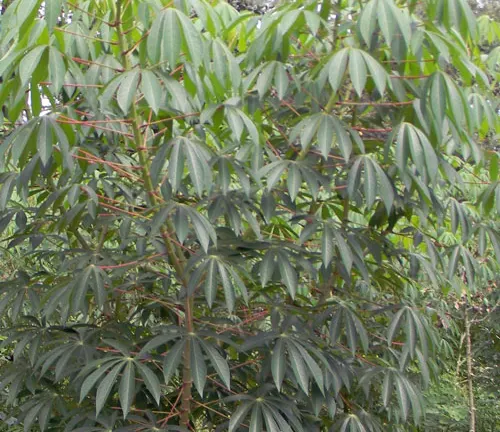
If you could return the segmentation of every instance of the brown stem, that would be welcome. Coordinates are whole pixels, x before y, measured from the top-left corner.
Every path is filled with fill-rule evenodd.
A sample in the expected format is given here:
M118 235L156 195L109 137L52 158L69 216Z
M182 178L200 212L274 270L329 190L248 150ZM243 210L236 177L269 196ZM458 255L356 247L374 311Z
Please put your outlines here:
M191 359L191 337L188 336L183 354L183 361L182 394L180 416L180 424L189 429L190 421L190 415L192 400L192 384ZM192 335L194 330L192 309L193 305L193 300L192 296L187 296L184 304L185 308L185 323L186 329L189 335Z
M470 328L471 326L468 304L466 304L465 307L464 320L465 318L465 330L466 350L467 378L468 390L469 412L469 432L476 432L476 411L474 394L473 383L473 379L472 348Z

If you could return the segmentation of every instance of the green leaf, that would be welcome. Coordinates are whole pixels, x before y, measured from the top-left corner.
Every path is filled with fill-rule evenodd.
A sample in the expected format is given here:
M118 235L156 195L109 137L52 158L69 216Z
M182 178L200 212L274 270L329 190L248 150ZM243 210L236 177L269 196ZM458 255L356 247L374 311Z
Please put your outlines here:
M279 253L278 258L278 266L282 280L286 286L291 297L294 298L296 293L298 283L297 274L295 270L289 260L287 254Z
M333 136L334 128L330 116L325 115L322 119L319 126L317 136L318 145L321 151L322 156L326 160L330 152L332 146L333 140Z
M264 97L268 91L271 85L273 78L273 74L276 68L276 62L270 62L262 68L262 70L260 73L255 86L261 99Z
M167 8L164 13L162 22L161 33L159 36L161 39L160 43L161 59L167 59L171 69L173 70L178 62L181 49L182 36L176 11L172 8ZM158 44L158 41L151 42L152 48L154 43ZM152 27L151 31L153 31ZM149 44L149 37L148 42Z
M405 420L408 418L409 406L408 395L406 389L406 384L399 375L395 375L395 383L397 391L398 400L403 420Z
M126 365L124 370L120 381L119 392L119 397L123 413L123 417L126 418L129 412L131 406L134 399L135 393L135 368L133 360L129 359L130 360L125 361Z
M322 259L323 265L326 269L333 258L333 254L334 250L333 245L333 232L332 228L325 224L323 231L322 238Z
M256 403L253 407L252 412L250 419L249 432L262 432L263 430L263 424L261 411L262 409L260 403Z
M369 46L371 42L374 33L377 20L377 9L378 1L372 0L365 4L361 12L360 18L358 22L358 28L361 35L366 44Z
M179 139L174 141L171 153L170 154L168 166L168 177L172 186L173 192L177 192L180 187L184 171L184 162L185 158L183 148L183 141Z
M287 181L287 185L290 197L294 202L299 192L300 188L302 184L302 176L300 170L296 164L289 164Z
M390 179L386 173L378 164L374 163L375 169L376 169L380 185L380 195L383 202L385 206L388 216L391 212L395 197L394 189Z
M208 342L200 339L200 342L212 365L223 382L228 389L230 389L230 371L228 363L222 356L215 347Z
M365 52L361 52L361 53L370 73L373 80L380 95L383 96L385 91L386 85L389 78L387 73L380 63L372 57L369 53Z
M271 363L271 369L274 381L278 390L281 391L281 387L285 374L286 368L284 347L286 347L282 339L278 339L273 348L272 358Z
M137 358L142 358L145 354L149 353L153 350L159 346L166 344L171 341L180 337L180 334L177 332L173 332L169 333L164 333L159 335L155 337L145 344L145 345L137 355Z
M289 81L288 74L283 64L277 63L276 65L274 79L274 84L276 87L279 99L283 100L286 94L289 85Z
M361 51L357 49L353 49L351 48L349 52L349 73L353 86L357 93L359 97L361 97L366 84L367 74L366 65Z
M401 324L402 317L406 310L405 308L401 308L398 312L395 313L392 319L388 329L387 336L388 345L391 346L393 339L399 328Z
M348 272L350 272L352 268L353 260L353 256L350 249L341 233L339 231L335 231L334 233L338 250L339 250L342 261Z
M120 363L113 367L113 368L103 380L102 380L97 389L96 398L96 415L97 417L103 408L110 393L116 381L118 376L124 365L123 360Z
M291 344L287 344L290 363L295 376L299 385L303 391L307 394L309 393L309 373L306 365L303 358L300 353L295 346Z
M385 374L382 387L382 399L384 407L388 407L390 403L393 391L393 384L392 373L389 369Z
M188 207L185 207L186 212L189 214L194 229L197 237L204 251L207 252L209 247L210 239L215 247L217 244L217 235L214 228L204 215Z
M37 404L28 411L24 417L23 421L24 425L24 432L28 432L33 429L31 427L35 421L36 417L41 409L42 409L43 405L43 404L38 403L40 404Z
M228 432L235 432L240 425L248 414L253 405L254 404L246 402L241 405L231 414L229 424Z
M58 21L59 16L61 16L61 12L62 0L51 0L44 3L45 13L45 19L50 33L56 25Z
M343 48L334 55L328 64L329 74L329 81L332 88L334 92L337 92L341 85L344 81L344 76L347 66L347 60L350 53L349 48Z
M38 127L37 142L37 150L40 157L42 163L45 165L47 164L52 154L53 142L53 137L52 128L50 120L47 116L40 117L40 122Z
M352 143L351 139L345 130L343 125L337 120L332 117L332 120L334 120L334 128L336 133L337 139L340 145L340 150L342 155L346 161L348 161L352 152Z
M130 72L125 73L123 78L120 83L120 86L117 93L117 101L119 106L124 114L128 114L131 105L134 100L136 93L140 75L138 69Z
M269 174L267 178L266 177L267 189L270 192L278 181L289 164L288 161L279 161L275 161L270 164L265 166L260 170L259 174L259 178L263 178L267 174Z
M183 38L184 43L186 47L186 54L190 61L197 67L201 64L204 57L203 52L203 43L199 33L189 18L183 14L176 11L180 26L182 30Z
M324 385L323 372L317 363L311 355L307 351L302 345L295 341L291 341L300 353L314 380L320 391L324 394Z
M64 79L66 72L66 68L65 64L63 60L63 55L56 49L50 46L49 53L49 79L51 82L51 87L53 92L57 94L61 89L61 88L64 83Z
M263 416L266 426L266 431L271 432L280 432L285 429L280 429L273 416L274 410L273 408L272 412L270 407L269 409L266 405L262 405L262 412Z
M276 255L274 251L270 250L264 256L260 264L260 278L262 287L264 287L273 275L276 267Z
M144 364L139 361L138 360L135 364L143 380L145 385L149 392L153 397L158 406L160 402L161 393L160 382L157 377L155 373Z
M377 19L382 33L387 43L390 43L393 39L395 31L396 18L392 12L391 4L385 0L379 0L377 4Z
M145 70L141 72L141 90L146 100L155 114L157 114L163 99L163 92L162 88L158 79L153 72Z
M190 177L193 182L196 192L201 196L204 190L210 189L211 185L211 174L204 156L203 152L198 148L198 144L188 140L183 139L184 154L186 157Z
M104 284L106 277L105 273L100 268L96 266L92 266L93 274L93 278L95 283L93 287L97 303L99 307L103 307L106 300L107 296L106 290Z
M230 279L227 271L225 265L221 262L217 263L219 275L221 280L224 291L226 303L227 309L228 307L229 312L233 312L235 305L235 298L234 287Z
M19 66L19 74L21 81L21 85L24 87L33 76L35 69L39 66L41 58L47 47L42 45L34 48L26 55L21 59Z
M89 279L93 271L93 267L94 266L90 265L82 271L76 283L75 292L74 290L72 304L74 310L81 310L85 308L84 302L88 289Z
M212 309L213 302L215 301L217 293L217 280L216 261L212 259L207 265L207 272L205 278L204 287L204 291L208 306Z
M167 13L174 14L169 7L163 14L159 14L152 24L147 40L147 51L149 57L153 63L158 63L162 57L164 51L163 48L164 23L163 25ZM166 27L174 33L167 39L171 44L173 38L179 38L178 43L178 54L180 51L180 31L175 29L175 25L177 25L176 17L174 16L175 22L172 22ZM167 50L167 54L173 56L174 50ZM176 62L170 62L170 58L169 60L170 65L175 65Z
M169 384L172 376L180 364L185 347L186 342L187 343L186 339L181 339L172 346L167 352L164 358L163 365L163 371L165 384Z
M193 337L189 338L190 348L190 358L192 375L194 384L197 390L201 397L203 397L203 393L207 377L207 371L205 361L198 340Z
M364 183L363 183L366 202L367 208L372 208L376 198L377 188L377 179L375 169L371 159L367 157L368 158L364 158Z

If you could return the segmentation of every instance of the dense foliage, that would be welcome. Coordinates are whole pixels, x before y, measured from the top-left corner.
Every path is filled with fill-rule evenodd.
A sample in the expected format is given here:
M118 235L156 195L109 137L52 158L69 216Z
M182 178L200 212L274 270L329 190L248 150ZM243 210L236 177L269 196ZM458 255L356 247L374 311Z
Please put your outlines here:
M177 430L216 431L368 431L423 430L428 423L422 392L444 367L461 324L479 298L484 318L495 309L492 291L498 284L500 254L498 132L498 87L500 55L484 50L486 27L496 29L488 20L479 26L466 0L298 0L261 15L237 10L223 1L101 0L16 0L5 5L0 24L0 99L4 126L0 143L0 232L6 263L0 284L0 311L4 336L2 346L12 357L1 365L1 389L13 415L29 428L58 431Z

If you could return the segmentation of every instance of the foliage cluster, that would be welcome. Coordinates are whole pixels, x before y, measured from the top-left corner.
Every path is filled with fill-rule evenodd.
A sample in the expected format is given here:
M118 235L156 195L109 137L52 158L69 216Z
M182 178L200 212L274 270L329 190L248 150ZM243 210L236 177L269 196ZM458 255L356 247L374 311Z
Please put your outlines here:
M2 245L14 257L23 257L23 266L0 281L0 313L4 330L3 349L9 349L14 360L1 368L0 388L25 430L82 431L381 431L416 430L425 426L422 390L438 375L450 346L441 336L449 325L449 296L469 298L493 282L500 266L498 114L499 53L481 50L483 33L466 0L301 0L277 7L263 16L239 11L223 1L183 0L117 0L67 1L15 0L6 7L0 22L0 94L4 131L0 143L0 230Z

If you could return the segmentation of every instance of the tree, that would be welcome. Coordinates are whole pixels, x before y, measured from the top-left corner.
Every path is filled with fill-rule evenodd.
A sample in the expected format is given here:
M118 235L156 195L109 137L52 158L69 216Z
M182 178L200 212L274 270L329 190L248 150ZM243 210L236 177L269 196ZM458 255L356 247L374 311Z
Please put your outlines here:
M6 330L2 347L10 349L14 360L2 368L1 388L26 429L97 431L101 430L300 431L418 430L425 410L419 393L439 371L443 347L437 327L445 318L446 294L472 293L500 267L498 156L494 146L484 151L480 143L498 135L498 100L493 92L496 76L488 76L480 51L476 20L465 0L425 0L425 16L416 0L300 1L280 6L261 16L236 10L225 2L137 0L79 2L17 0L8 5L2 17L0 35L0 100L5 118L0 153L0 231L11 230L3 239L10 253L23 257L17 271L0 284L0 311Z

